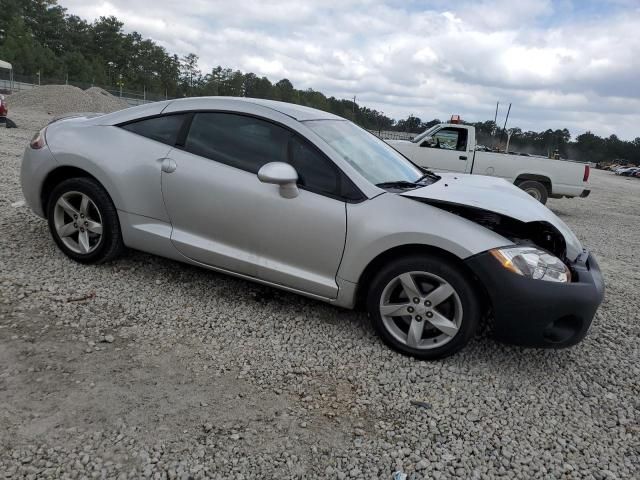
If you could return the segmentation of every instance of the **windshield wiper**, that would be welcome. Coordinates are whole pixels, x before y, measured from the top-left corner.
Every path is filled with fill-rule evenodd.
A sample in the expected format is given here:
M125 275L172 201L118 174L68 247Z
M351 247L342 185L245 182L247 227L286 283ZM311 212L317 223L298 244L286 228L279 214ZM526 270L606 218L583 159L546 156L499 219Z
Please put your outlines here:
M416 183L418 183L426 179L430 179L434 181L440 179L440 177L432 172L428 170L421 170L425 173L417 180L416 179Z
M394 181L382 182L375 185L381 188L416 188L419 186L416 182L412 182L404 180L397 180L399 181Z
M412 182L413 181L402 180L382 182L375 185L381 188L417 188L427 186L442 178L429 170L421 168L423 175L416 180ZM425 182L426 179L431 180L431 182Z

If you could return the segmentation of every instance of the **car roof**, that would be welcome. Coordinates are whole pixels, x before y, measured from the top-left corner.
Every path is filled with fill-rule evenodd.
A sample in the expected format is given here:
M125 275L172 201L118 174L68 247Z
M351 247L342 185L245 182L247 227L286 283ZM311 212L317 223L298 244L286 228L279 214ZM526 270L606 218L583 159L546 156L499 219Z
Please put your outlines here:
M299 121L312 120L344 120L343 118L327 112L304 106L285 102L255 98L241 97L210 96L208 97L188 97L171 101L172 110L178 110L181 103L185 103L185 109L190 109L195 101L197 101L199 108L206 109L210 108L214 109L219 103L250 103L271 109L286 115Z
M319 120L335 120L346 121L345 119L330 113L308 107L279 101L242 97L209 96L211 97L187 97L179 99L152 102L141 105L120 110L91 119L91 123L98 125L114 125L146 117L158 115L165 113L172 113L205 110L237 111L263 115L268 118L272 118L276 115L284 115L296 121Z

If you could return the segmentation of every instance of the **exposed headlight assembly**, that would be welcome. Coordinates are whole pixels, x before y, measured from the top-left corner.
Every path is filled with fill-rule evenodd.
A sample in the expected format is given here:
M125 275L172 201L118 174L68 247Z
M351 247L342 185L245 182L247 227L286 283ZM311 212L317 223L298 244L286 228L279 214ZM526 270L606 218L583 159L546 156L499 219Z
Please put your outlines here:
M491 250L490 252L500 263L504 268L512 272L532 279L566 283L571 282L571 273L567 266L558 258L543 250L533 247L507 247Z

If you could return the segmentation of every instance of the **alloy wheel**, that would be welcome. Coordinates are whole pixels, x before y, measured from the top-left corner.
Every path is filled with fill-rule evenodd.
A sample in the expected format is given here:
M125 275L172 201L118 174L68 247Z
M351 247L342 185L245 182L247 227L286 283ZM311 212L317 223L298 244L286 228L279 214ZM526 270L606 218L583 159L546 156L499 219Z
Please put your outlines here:
M77 191L71 191L65 193L58 198L54 210L54 224L57 235L67 248L78 254L88 254L94 251L101 243L103 234L102 215L93 200L85 194Z
M384 289L380 298L379 308L383 323L388 332L398 341L413 349L424 350L440 347L452 340L458 332L462 324L463 316L462 302L458 294L450 283L438 276L427 272L414 271L400 274L391 280Z

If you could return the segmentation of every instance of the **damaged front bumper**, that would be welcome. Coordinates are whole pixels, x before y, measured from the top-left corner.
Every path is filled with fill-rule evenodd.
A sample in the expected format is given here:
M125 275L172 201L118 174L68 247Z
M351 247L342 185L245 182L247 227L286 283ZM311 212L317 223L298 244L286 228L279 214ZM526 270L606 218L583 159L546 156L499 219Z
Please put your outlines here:
M574 345L582 340L586 335L596 311L604 297L604 282L598 264L593 256L585 251L571 267L573 279L571 283L560 283L531 279L511 272L502 267L489 253L485 252L467 259L466 263L485 286L492 308L493 320L492 325L494 334L499 340L517 345L534 347L560 348Z

